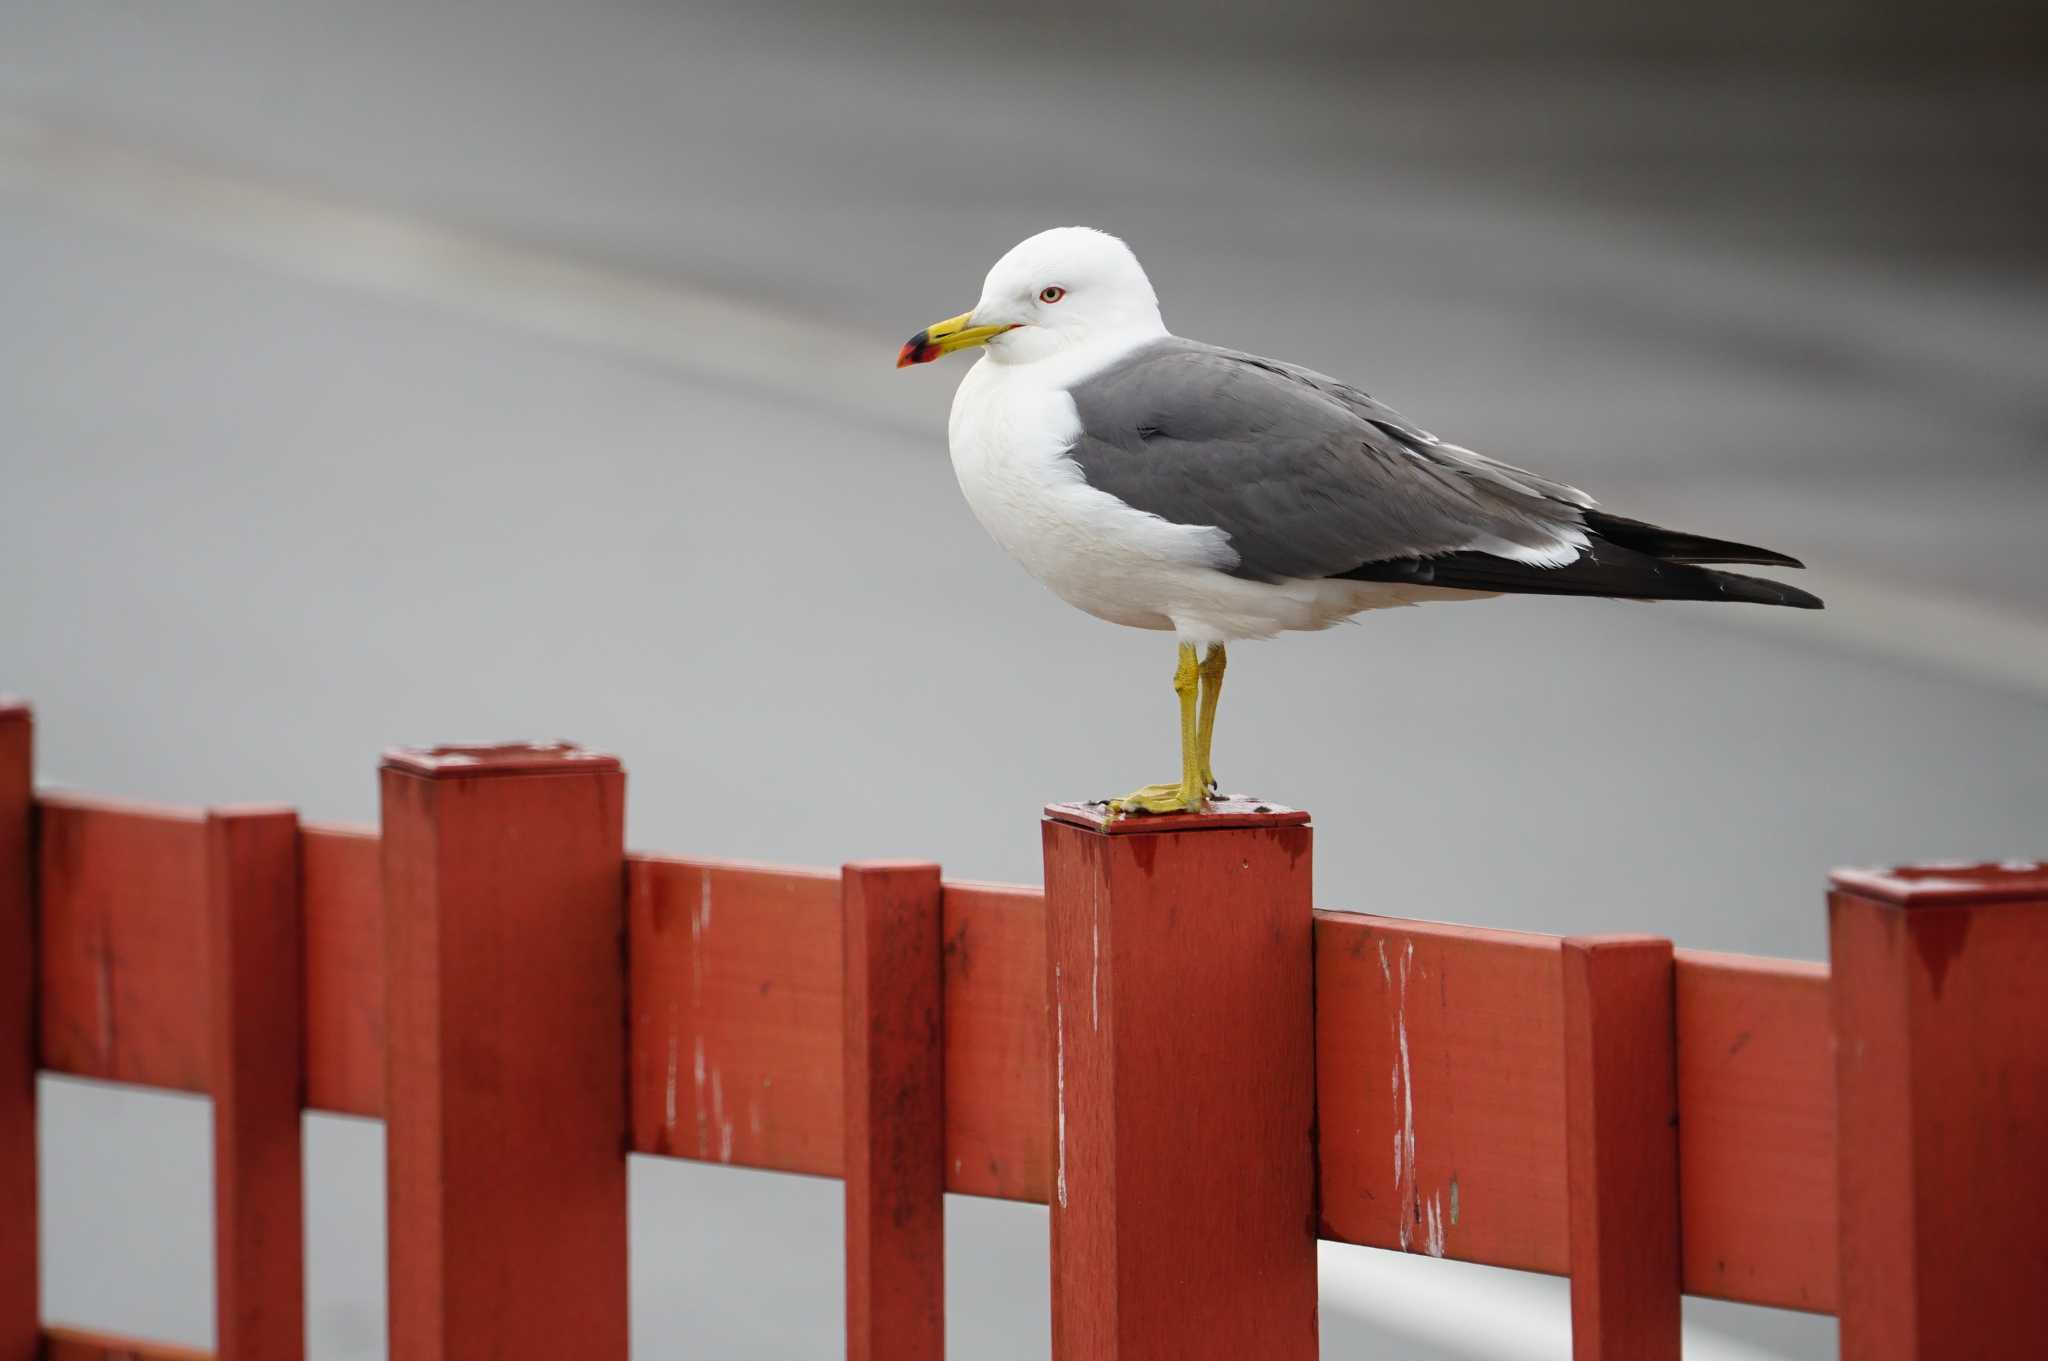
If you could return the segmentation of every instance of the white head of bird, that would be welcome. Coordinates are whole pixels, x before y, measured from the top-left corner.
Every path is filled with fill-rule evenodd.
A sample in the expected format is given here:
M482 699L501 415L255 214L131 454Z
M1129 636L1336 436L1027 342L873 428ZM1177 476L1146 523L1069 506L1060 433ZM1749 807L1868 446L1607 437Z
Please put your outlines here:
M992 363L1026 364L1103 343L1122 345L1167 334L1152 285L1134 254L1121 239L1094 229L1076 226L1049 229L1024 240L1000 258L987 274L980 298L972 311L937 323L914 336L899 353L898 368L928 362L956 350L985 345Z

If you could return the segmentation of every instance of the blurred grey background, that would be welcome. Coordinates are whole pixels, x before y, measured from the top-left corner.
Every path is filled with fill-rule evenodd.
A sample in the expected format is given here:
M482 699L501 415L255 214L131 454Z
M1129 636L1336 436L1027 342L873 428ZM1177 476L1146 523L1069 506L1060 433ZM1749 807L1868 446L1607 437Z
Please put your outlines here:
M1073 613L1009 565L961 505L944 452L944 415L961 364L893 373L903 337L972 303L987 264L1030 231L1080 221L1124 234L1148 265L1174 329L1343 374L1447 437L1582 484L1615 510L1803 554L1828 613L1523 600L1369 616L1357 627L1240 650L1218 736L1224 783L1314 810L1323 905L1557 931L1654 930L1689 945L1819 957L1823 874L1837 864L2040 852L2048 785L2048 252L2042 8L1991 3L1259 5L1045 4L1003 21L929 4L18 3L0 4L0 685L36 698L46 783L184 803L285 800L317 818L374 821L374 753L392 742L561 734L621 751L632 773L631 840L649 849L824 863L890 853L941 858L955 875L1036 881L1038 805L1156 779L1174 756L1167 643ZM205 1104L54 1080L45 1084L46 1302L50 1317L205 1345L211 1332ZM642 1160L633 1169L637 1355L824 1358L841 1346L837 1185ZM1337 1248L1325 1257L1328 1356L1566 1357L1559 1283ZM383 1355L381 1138L374 1124L316 1118L309 1143L312 1355ZM1026 1207L955 1201L949 1265L954 1355L1003 1361L1047 1354L1044 1214ZM1689 1313L1701 1357L1832 1356L1828 1320L1697 1303Z

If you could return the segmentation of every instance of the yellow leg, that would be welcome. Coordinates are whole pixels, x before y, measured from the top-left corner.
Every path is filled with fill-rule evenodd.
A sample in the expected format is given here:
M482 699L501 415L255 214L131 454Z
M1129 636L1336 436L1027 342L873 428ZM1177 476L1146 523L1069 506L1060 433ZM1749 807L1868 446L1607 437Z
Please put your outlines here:
M1219 787L1211 763L1211 755L1215 718L1227 664L1225 646L1214 643L1205 653L1199 667L1201 686L1198 731L1198 773L1203 787L1210 795L1218 792Z
M1179 702L1182 763L1182 775L1179 784L1158 784L1146 786L1112 802L1112 810L1122 813L1140 812L1157 813L1200 811L1207 803L1200 760L1197 708L1200 669L1195 647L1183 643L1179 648L1178 661L1173 684Z

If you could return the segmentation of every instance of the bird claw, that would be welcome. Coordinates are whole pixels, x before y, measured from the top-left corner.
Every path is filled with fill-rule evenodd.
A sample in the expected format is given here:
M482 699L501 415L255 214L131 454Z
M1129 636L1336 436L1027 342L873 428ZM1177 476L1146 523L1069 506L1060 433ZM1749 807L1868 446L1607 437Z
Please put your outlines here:
M1149 785L1109 802L1110 812L1118 814L1159 814L1203 811L1207 805L1207 790L1176 783Z

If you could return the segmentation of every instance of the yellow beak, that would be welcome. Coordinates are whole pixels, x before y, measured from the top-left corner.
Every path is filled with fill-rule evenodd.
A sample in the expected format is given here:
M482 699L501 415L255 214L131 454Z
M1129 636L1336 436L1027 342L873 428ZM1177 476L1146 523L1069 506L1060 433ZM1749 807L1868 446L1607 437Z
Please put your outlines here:
M914 336L900 349L897 368L929 362L954 351L981 346L995 336L1015 328L1011 325L969 326L972 312L934 323Z

